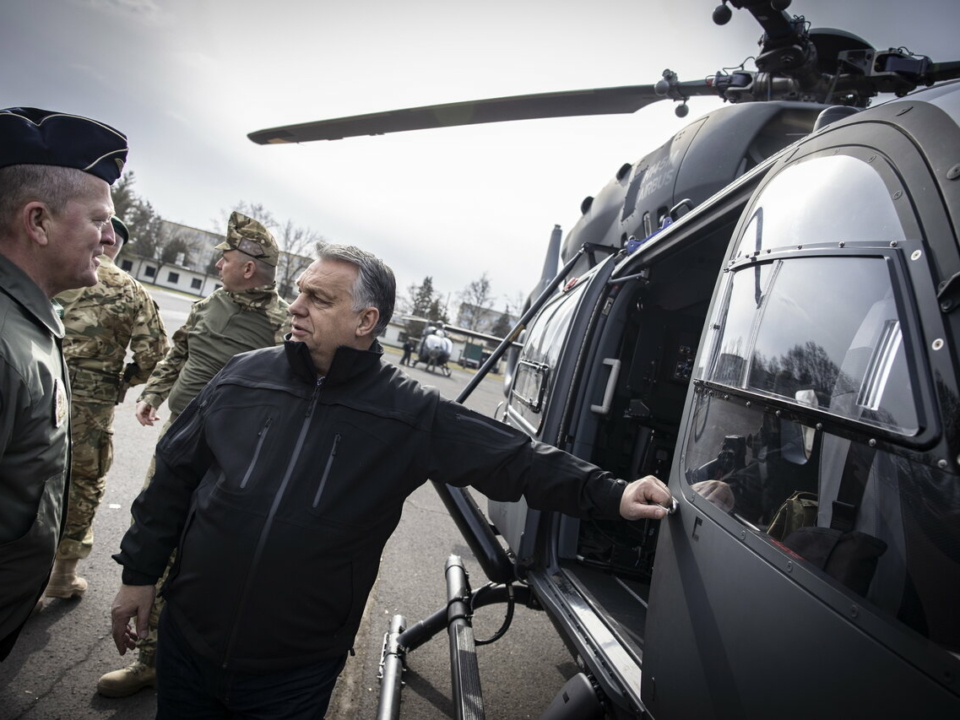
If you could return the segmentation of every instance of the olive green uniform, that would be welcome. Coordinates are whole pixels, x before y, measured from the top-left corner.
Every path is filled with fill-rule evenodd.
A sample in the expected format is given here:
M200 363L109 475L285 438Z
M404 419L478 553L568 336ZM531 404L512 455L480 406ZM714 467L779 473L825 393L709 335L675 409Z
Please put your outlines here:
M63 323L66 331L63 348L69 371L72 391L71 414L73 451L70 490L64 533L58 548L57 557L63 559L85 558L90 554L93 542L93 520L105 488L105 478L113 459L113 427L114 409L127 385L143 384L170 347L157 305L140 283L121 270L104 254L98 273L99 282L96 286L67 291L56 298L64 307ZM124 366L128 345L132 352L133 362Z
M155 368L138 400L147 402L156 409L167 399L170 416L164 425L161 436L190 402L233 356L240 353L281 344L290 327L288 303L277 295L275 283L244 291L229 292L221 288L193 305L184 325L174 333L172 346L165 357ZM149 636L138 642L140 662L150 666L154 664L157 622L164 602L159 596L151 611ZM149 485L156 466L151 460L144 486Z
M69 385L61 352L64 329L51 302L33 280L0 254L0 660L6 656L44 588L54 560L65 502L70 463Z

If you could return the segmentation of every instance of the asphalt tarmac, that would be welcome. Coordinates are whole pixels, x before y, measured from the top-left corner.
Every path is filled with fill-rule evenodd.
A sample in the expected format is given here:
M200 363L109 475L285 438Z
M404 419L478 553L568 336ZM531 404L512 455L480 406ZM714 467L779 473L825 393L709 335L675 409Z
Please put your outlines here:
M78 567L91 586L81 600L46 599L42 611L29 620L13 652L0 666L0 720L145 720L156 715L156 695L151 688L125 699L108 699L96 693L96 682L102 674L122 667L133 659L119 656L110 635L109 608L120 582L120 568L111 558L130 522L130 507L140 489L161 426L143 428L134 420L135 389L117 409L115 423L115 462L108 476L106 493L94 523L95 543L91 556ZM384 550L379 578L367 604L364 622L355 644L356 655L350 658L337 686L327 719L362 720L376 717L379 686L377 677L383 638L393 614L403 614L410 624L424 618L445 605L444 563L451 554L462 556L475 589L487 582L430 483L408 497L400 525ZM537 718L576 667L543 612L519 607L509 632L497 642L477 648L487 718L494 720ZM443 633L409 654L400 714L403 720L431 720L453 716L447 635ZM444 396L453 399L474 375L454 366L450 378L418 368L406 370L415 379L438 388ZM466 404L490 416L503 398L501 378L494 376L484 380ZM155 294L169 332L173 332L184 321L191 299L157 290ZM480 608L474 621L478 640L493 635L503 622L505 606ZM400 353L388 352L385 359L398 363Z

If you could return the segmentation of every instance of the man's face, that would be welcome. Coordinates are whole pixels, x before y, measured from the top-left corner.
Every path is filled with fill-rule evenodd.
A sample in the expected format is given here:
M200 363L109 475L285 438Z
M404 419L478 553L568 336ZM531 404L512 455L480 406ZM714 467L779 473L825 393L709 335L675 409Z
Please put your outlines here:
M363 311L354 311L352 292L358 276L357 267L350 263L328 259L314 261L298 280L299 295L289 308L292 319L291 339L306 344L319 374L324 375L328 372L336 349L342 345L366 349L372 341L371 335L358 332L361 326Z
M105 246L115 244L110 219L113 214L113 206L108 183L89 174L84 181L84 189L68 202L59 214L51 214L47 232L51 274L49 288L54 294L69 289L96 285L98 281L97 272L100 263L98 258Z
M238 250L224 250L221 258L216 264L223 286L227 291L234 292L242 289L244 285L245 275L245 267L250 260L250 257Z

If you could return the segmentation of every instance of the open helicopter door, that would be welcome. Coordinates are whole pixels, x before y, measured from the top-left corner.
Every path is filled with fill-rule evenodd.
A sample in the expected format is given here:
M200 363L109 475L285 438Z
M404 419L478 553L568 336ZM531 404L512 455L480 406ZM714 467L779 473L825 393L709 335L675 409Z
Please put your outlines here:
M955 459L941 421L955 423L957 373L941 338L949 337L934 278L958 272L957 242L942 202L958 189L944 186L943 158L922 155L923 140L941 136L931 147L960 142L957 128L920 101L903 120L905 102L869 112L873 124L856 118L812 137L780 161L762 183L741 218L709 310L686 401L669 483L681 509L661 525L649 600L641 683L642 702L652 718L960 717L957 650L960 642L956 600L960 593L956 519L960 505Z

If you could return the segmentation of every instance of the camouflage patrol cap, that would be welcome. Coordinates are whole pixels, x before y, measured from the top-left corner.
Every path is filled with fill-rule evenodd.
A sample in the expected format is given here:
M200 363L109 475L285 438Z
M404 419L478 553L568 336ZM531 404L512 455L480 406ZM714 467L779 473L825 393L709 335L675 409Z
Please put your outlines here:
M46 165L80 169L111 184L121 175L128 151L126 135L107 125L85 117L28 107L15 107L0 110L0 168L24 164Z
M233 212L229 218L227 231L226 240L214 247L221 250L237 250L273 266L278 264L279 249L272 235L265 226L256 220L238 212Z

